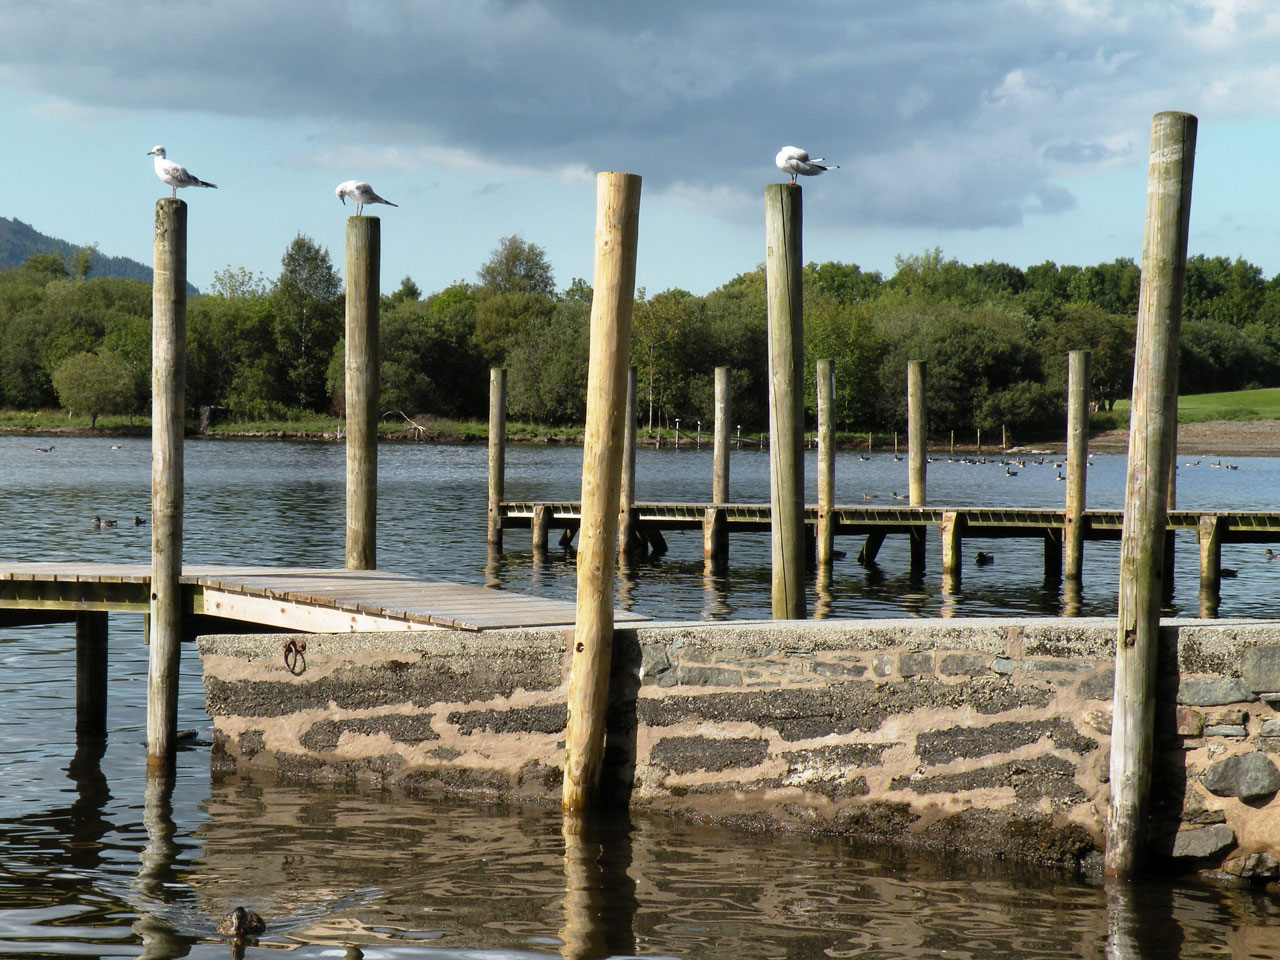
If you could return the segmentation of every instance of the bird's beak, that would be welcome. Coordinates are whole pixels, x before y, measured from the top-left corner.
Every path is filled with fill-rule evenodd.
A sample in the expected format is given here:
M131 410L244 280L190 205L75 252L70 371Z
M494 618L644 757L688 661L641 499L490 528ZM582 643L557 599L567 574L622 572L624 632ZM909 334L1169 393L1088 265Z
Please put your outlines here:
M340 199L344 206L345 206L345 195L340 195L339 199Z

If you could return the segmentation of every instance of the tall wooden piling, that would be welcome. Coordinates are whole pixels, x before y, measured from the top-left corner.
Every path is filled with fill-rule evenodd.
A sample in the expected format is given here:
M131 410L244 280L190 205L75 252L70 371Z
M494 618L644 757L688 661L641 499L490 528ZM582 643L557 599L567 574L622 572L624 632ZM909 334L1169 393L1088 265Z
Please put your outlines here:
M163 771L172 763L176 742L179 657L182 634L182 600L181 596L183 485L183 432L185 412L185 381L187 205L181 199L161 198L156 206L154 246L152 357L152 551L147 731L148 768Z
M816 378L816 389L818 424L818 505L816 540L817 562L819 569L829 570L834 554L835 452L834 405L834 362L829 359L817 360Z
M729 367L716 367L715 372L712 503L717 505L727 503L729 498L730 461L729 428L731 413L730 372ZM727 562L729 539L725 511L717 507L709 507L704 518L704 567L707 573L714 575L722 572Z
M1086 506L1089 416L1090 352L1085 350L1072 350L1068 357L1067 459L1064 541L1065 579L1079 585L1082 576L1084 533L1083 517Z
M907 370L909 494L910 506L922 506L926 504L927 430L927 413L925 393L926 362L919 360L908 361Z
M633 364L628 368L624 438L623 469L620 498L618 542L620 562L625 564L636 547L638 539L634 515L636 472L638 370Z
M346 240L346 296L345 371L347 434L346 445L346 534L345 567L350 570L371 570L376 568L377 446L379 385L380 219L373 216L348 217Z
M926 362L921 360L908 361L907 372L909 499L910 506L924 506L926 502L927 437L927 412L925 388L926 380ZM910 569L915 576L923 573L925 564L925 540L923 528L915 528L910 533Z
M1199 517L1198 526L1198 535L1200 560L1199 614L1201 618L1216 618L1219 613L1221 577L1221 549L1222 537L1226 523L1221 516L1207 515Z
M108 628L107 613L94 611L81 611L76 613L75 629L76 651L76 737L106 735L107 708Z
M562 801L566 810L580 810L597 805L604 755L613 626L612 622L618 510L623 468L623 438L636 259L641 178L633 174L601 173L597 179L597 210L586 417L584 441L576 615L568 689L568 709Z
M802 190L798 185L773 183L766 188L766 272L768 323L772 555L772 614L775 619L802 619L805 615L804 550L803 395Z
M1142 860L1154 743L1155 689L1171 445L1176 441L1176 416L1169 416L1169 382L1176 375L1197 120L1187 113L1157 113L1153 120L1135 360L1125 510L1122 536L1117 647L1110 766L1111 793L1106 854L1106 874L1119 878L1133 876Z
M492 368L490 372L488 448L488 510L487 541L491 548L501 549L502 544L501 503L504 497L506 425L506 369Z

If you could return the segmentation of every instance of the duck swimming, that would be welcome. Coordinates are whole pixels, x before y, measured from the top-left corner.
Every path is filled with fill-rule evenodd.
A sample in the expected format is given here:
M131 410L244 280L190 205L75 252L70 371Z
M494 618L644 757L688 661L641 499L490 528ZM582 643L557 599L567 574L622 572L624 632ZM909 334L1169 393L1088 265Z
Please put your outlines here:
M256 913L241 906L237 906L234 910L226 915L219 921L217 929L219 934L240 938L247 936L254 936L265 932L266 925L262 917Z
M988 552L978 551L975 556L976 565L990 565L994 563L994 555Z

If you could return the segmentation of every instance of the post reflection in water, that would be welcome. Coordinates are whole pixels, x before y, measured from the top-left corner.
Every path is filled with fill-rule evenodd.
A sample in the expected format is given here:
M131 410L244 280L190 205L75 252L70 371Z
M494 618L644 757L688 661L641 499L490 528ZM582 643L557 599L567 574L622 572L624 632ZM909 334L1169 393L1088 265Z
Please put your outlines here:
M140 856L140 866L134 886L139 902L139 915L133 926L143 942L142 958L173 958L185 956L189 953L187 940L178 936L173 926L159 914L172 899L172 891L186 889L184 885L175 868L181 849L175 838L178 831L173 815L174 776L169 772L149 774L146 782L143 819L148 841Z
M564 923L560 932L563 960L601 960L613 956L633 956L636 952L636 939L633 927L638 905L635 882L631 875L631 824L625 811L619 814L598 816L565 813L563 819L565 893L564 898Z
M703 582L704 592L704 618L711 619L721 619L729 617L732 613L732 607L729 601L729 592L727 580L723 574L713 573L709 569L704 572Z

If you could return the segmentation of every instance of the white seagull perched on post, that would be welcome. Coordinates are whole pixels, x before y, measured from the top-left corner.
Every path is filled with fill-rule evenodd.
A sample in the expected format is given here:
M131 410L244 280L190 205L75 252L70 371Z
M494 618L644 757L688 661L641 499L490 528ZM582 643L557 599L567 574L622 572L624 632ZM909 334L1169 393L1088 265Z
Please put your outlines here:
M182 166L166 158L166 151L163 146L157 145L147 155L154 155L154 167L156 175L165 183L172 187L172 198L176 199L176 190L180 187L196 186L210 188L216 188L216 184L204 181L192 175Z
M335 189L335 196L343 202L344 206L348 197L354 200L356 205L356 216L361 215L362 209L365 204L378 203L394 206L399 206L382 198L376 194L369 183L356 180L348 180L338 185Z
M792 184L796 184L796 175L813 176L819 175L829 169L836 169L839 165L826 163L823 158L810 159L808 152L803 149L793 146L785 146L775 157L776 166L782 171L790 175Z

